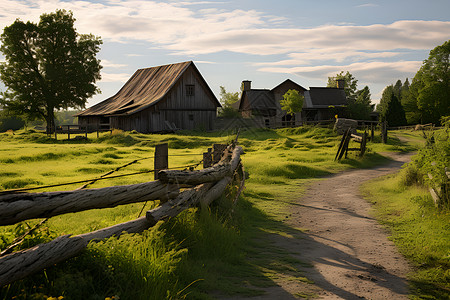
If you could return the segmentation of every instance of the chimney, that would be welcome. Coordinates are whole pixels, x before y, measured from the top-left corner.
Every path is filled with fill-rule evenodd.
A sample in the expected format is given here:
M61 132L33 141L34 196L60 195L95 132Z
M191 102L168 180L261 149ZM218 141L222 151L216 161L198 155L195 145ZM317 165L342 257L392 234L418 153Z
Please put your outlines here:
M340 89L344 89L345 85L345 80L343 79L338 79L336 80L337 86L337 88Z
M243 80L245 81L242 81L242 91L247 91L251 89L251 81L247 80Z

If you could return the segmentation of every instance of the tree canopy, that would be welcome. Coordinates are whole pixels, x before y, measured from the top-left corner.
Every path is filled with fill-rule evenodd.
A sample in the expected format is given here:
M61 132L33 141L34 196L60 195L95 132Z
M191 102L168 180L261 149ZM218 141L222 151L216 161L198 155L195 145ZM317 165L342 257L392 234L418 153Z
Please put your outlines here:
M370 114L373 110L374 106L371 102L371 95L369 87L367 86L360 90L357 89L357 84L358 80L349 72L344 73L342 70L340 73L333 77L328 77L327 87L337 87L337 80L342 79L345 83L344 90L346 94L347 102L348 103L346 111L347 113L347 117L355 119L364 120L370 120Z
M280 100L281 109L287 113L289 115L293 115L296 113L301 111L303 107L304 97L304 96L300 94L297 90L293 89L289 89L283 96L283 100Z
M399 95L398 87L391 85L385 88L382 95L378 109L380 113L380 117L382 121L387 121L389 126L402 126L407 124L406 118L405 116L405 112L397 95Z
M356 100L357 96L357 83L358 81L348 70L345 74L343 70L340 73L333 77L328 77L327 87L337 87L337 80L343 79L345 82L344 90L346 94L347 100Z
M411 112L412 117L415 121L423 123L431 122L438 124L442 116L450 115L450 40L441 45L431 50L428 59L426 59L414 78L409 89L410 93L407 102L410 107L406 107L407 113Z
M1 94L0 102L6 110L19 115L24 115L30 119L40 118L46 121L48 127L54 128L54 110L73 108L84 108L88 98L94 95L99 91L95 83L100 78L101 63L96 57L102 43L101 39L91 34L78 34L73 26L75 21L72 12L58 9L57 12L40 15L40 23L24 22L18 19L10 26L5 27L0 39L2 45L0 49L5 57L5 62L0 64L0 78L8 89Z
M238 110L233 107L233 104L239 101L239 92L227 92L225 88L226 87L220 86L220 100L222 107L219 111L219 116L224 117L235 117L239 115Z

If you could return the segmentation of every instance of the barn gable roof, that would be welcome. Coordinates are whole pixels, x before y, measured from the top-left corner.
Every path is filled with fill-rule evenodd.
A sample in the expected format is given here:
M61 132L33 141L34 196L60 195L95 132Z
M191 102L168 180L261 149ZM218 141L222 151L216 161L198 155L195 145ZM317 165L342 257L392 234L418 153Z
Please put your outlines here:
M247 97L251 109L276 109L276 104L275 104L273 95L270 90L262 89L252 89L246 92L248 99Z
M158 103L172 88L187 69L191 66L198 75L201 80L217 106L221 107L219 102L198 70L192 61L177 63L142 69L137 70L119 91L113 96L81 112L76 116L112 115L129 115L140 111Z
M294 85L299 92L302 91L306 91L307 89L298 84L290 79L287 79L272 89L272 91L274 91L279 88L286 84L289 84Z
M327 108L330 106L342 106L347 105L347 101L345 92L343 89L326 87L310 87L310 90L305 92L304 97L305 95L305 104L304 108Z

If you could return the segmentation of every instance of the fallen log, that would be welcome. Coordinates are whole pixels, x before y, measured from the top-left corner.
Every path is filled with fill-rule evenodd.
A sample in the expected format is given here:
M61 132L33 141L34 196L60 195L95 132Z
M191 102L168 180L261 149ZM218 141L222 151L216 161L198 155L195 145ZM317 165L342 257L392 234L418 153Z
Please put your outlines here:
M70 237L70 235L64 235L66 236L61 236L50 242L45 244L41 244L29 249L11 254L0 258L0 286L3 286L30 275L36 272L72 257L76 255L84 249L87 245L83 238L77 237Z
M152 226L144 217L131 221L105 228L92 232L71 237L70 235L61 236L50 242L38 245L29 249L20 251L1 257L0 258L0 287L21 279L25 277L33 274L41 270L73 257L81 253L86 248L90 241L97 241L114 236L120 236L123 232L132 233L138 233Z
M188 184L197 185L202 183L219 181L222 178L231 174L231 169L229 163L220 163L208 168L201 170L196 170L192 171L186 170L162 170L158 172L158 177L161 182L168 183Z
M209 182L215 182L227 176L231 176L235 169L236 169L240 159L240 156L243 152L242 147L235 147L232 153L224 156L222 160L218 163L211 167L200 170L188 171L190 170L162 170L158 173L158 177L161 182L167 183L188 184L192 185L196 185Z
M9 194L0 196L0 225L10 225L24 220L38 218L46 218L71 212L77 212L86 210L113 207L126 204L164 199L168 197L174 197L173 193L177 191L178 186L164 184L158 181L129 185L108 187L104 188L79 190L58 192L28 193Z
M172 200L170 200L155 208L146 212L146 218L150 224L156 224L160 220L164 220L177 215L188 208L194 206L198 204L201 198L203 198L206 193L213 184L211 183L205 183L184 191L180 193L178 197Z
M201 207L205 207L210 205L213 201L217 199L222 195L226 188L229 183L231 182L232 178L230 177L225 177L211 187L200 200Z

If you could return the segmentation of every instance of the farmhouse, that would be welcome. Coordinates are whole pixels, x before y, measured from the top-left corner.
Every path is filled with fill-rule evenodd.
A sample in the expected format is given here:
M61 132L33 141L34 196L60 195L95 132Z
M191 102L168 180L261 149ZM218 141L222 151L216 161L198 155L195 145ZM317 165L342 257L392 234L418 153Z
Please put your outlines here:
M113 128L129 131L134 130L145 133L170 131L176 128L190 130L194 129L213 130L217 109L221 105L192 61L178 63L137 70L133 75L115 95L77 114L79 124L100 127L106 124Z
M267 127L276 127L294 125L298 125L304 121L319 121L332 119L336 113L340 113L347 104L347 100L344 90L344 81L338 80L338 87L334 88L324 87L312 87L308 90L289 79L288 79L272 89L251 89L251 81L242 81L243 91L240 99L234 106L241 114L245 118L253 118L259 125ZM294 114L294 116L288 115L281 109L280 100L282 100L284 94L290 89L294 89L304 96L304 102L302 112Z
M277 127L285 125L285 123L296 124L301 120L300 114L299 113L294 116L287 115L281 108L280 102L283 98L283 95L290 89L296 89L302 96L306 90L306 89L289 79L288 79L283 82L272 89L251 89L251 81L246 80L242 82L243 89L241 97L237 105L242 116L248 118L254 118L255 121L261 125L267 127Z
M305 121L316 121L333 119L336 114L341 115L347 104L346 95L344 89L344 80L337 80L337 87L310 87L310 89L304 93L305 98L302 112L302 116Z

